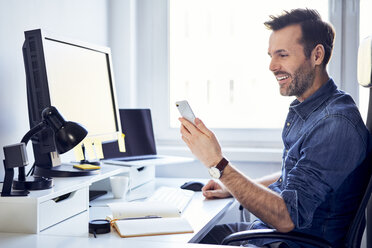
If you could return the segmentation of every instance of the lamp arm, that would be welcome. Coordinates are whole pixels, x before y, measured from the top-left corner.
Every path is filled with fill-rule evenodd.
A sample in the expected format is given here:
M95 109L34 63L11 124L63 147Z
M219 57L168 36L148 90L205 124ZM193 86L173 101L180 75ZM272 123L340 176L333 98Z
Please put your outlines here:
M24 136L21 141L21 143L25 143L25 146L27 146L27 144L32 137L33 136L47 127L47 124L44 122L46 121L42 121L27 132ZM19 181L25 181L26 179L25 171L25 167L19 167L18 170L19 172L18 177Z
M27 144L32 137L34 135L41 131L47 127L47 123L46 125L45 121L42 121L27 132L24 136L21 141L21 143L25 143L26 147L27 145Z

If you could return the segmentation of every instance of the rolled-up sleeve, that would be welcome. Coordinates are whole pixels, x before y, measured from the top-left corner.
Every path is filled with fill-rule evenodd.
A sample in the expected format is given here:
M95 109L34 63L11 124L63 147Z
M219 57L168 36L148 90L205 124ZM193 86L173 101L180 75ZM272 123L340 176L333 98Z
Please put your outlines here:
M298 204L297 191L295 190L284 190L281 194L281 195L285 202L289 213L293 222L297 228L299 226L298 213Z
M362 163L366 153L366 144L353 124L347 119L341 116L328 116L317 123L303 138L297 150L290 150L284 159L283 166L283 173L284 178L280 194L285 202L289 213L294 224L297 229L307 228L311 225L314 213L319 206L326 200L328 194L337 190L345 179L358 165Z

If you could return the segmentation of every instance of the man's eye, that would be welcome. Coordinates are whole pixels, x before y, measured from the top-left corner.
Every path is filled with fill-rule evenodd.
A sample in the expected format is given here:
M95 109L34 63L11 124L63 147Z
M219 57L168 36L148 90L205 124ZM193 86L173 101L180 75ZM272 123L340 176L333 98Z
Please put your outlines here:
M281 57L287 57L289 55L283 54L278 55Z

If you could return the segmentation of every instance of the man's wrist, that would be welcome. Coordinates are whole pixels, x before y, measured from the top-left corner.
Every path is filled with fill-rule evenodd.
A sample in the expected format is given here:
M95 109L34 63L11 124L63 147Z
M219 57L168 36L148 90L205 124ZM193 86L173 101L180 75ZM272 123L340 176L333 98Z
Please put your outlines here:
M222 158L217 164L218 165L213 166L209 168L209 173L213 178L218 179L221 177L225 168L229 163L229 161L223 157Z
M208 165L206 166L209 168L214 167L225 157L221 156L213 160L213 162L212 162Z

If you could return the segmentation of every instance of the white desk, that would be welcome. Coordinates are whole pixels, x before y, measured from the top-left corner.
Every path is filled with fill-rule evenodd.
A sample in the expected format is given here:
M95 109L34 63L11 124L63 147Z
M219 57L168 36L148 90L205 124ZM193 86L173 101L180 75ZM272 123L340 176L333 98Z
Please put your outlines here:
M203 236L207 232L222 218L225 212L233 202L233 198L214 200L205 200L201 193L197 192L183 214L183 215L190 223L194 230L193 234L179 234L129 238L121 238L114 232L97 235L97 239L87 233L87 228L75 234L64 226L63 222L45 230L40 234L30 234L0 233L0 247L14 248L23 247L37 248L44 247L105 247L117 247L115 246L137 247L213 247L195 244L191 244L188 242L198 242ZM64 192L70 192L76 188L87 187L92 183L106 179L110 176L127 172L126 167L114 166L105 166L105 169L95 176L71 178L59 178L55 179L55 188L43 191L33 191L29 197L8 199L0 198L0 202L12 201L13 199L20 202L33 200L34 196L39 201ZM91 203L92 207L87 211L71 218L88 225L88 219L105 218L109 212L108 207L102 207L104 202L110 201L110 193L104 197L99 198ZM188 179L158 178L155 181L151 182L132 191L132 197L139 197L145 195L150 195L158 187L163 185L178 187L184 183ZM48 229L53 229L53 232L49 232ZM18 220L18 224L23 223Z
M105 166L95 175L82 177L58 178L54 178L54 185L51 189L36 191L31 191L29 195L25 197L0 197L0 232L6 232L38 234L43 233L47 234L60 233L64 231L72 231L68 234L82 235L88 232L88 227L85 223L89 220L88 207L88 189L91 184L117 174L128 172L128 167L110 166ZM66 195L69 196L65 200L58 201L59 197ZM74 231L69 227L77 227Z
M194 230L194 233L180 234L164 235L129 238L125 239L134 239L138 240L151 241L191 243L198 243L204 235L206 233L220 220L233 202L233 198L208 200L205 199L201 192L196 192L192 200L181 216L187 219ZM178 187L188 180L187 179L173 178L156 178L156 180L140 187L131 192L134 196L135 199L137 197L150 196L155 189L161 186L165 186ZM104 207L107 203L119 201L113 199L111 194L104 195L91 203L90 213L90 219L100 219L104 218L111 213L108 207ZM99 235L98 238L105 239L121 239L115 231L110 232L112 233ZM131 199L130 194L128 199Z
M131 239L123 238L119 239L87 238L78 237L60 236L52 236L32 234L10 234L0 233L0 246L6 248L21 248L25 247L30 248L65 248L63 247L72 248L100 248L104 247L115 248L123 248L121 247L130 248L186 248L222 248L227 246L204 245L200 244L181 243L150 241L141 240L133 238Z

